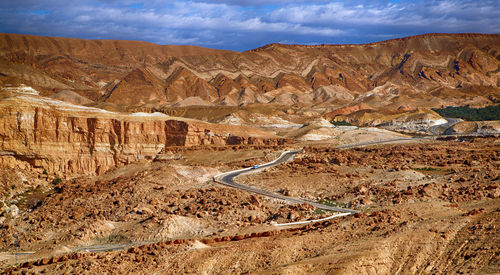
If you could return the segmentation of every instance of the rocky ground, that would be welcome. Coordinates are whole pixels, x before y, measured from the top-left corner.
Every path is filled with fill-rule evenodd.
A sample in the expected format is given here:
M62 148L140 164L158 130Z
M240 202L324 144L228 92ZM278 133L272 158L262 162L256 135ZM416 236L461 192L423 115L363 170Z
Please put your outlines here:
M466 142L442 141L427 143L384 145L338 150L326 145L309 146L292 161L264 172L239 178L240 182L287 195L358 209L358 214L311 225L291 227L274 227L269 223L304 220L328 215L307 205L292 205L215 184L209 179L217 173L273 160L284 147L246 146L202 148L177 148L167 152L163 160L137 163L122 167L96 177L76 179L54 183L44 177L12 170L4 174L2 183L15 182L19 186L2 185L18 209L17 213L3 210L1 229L1 267L4 273L136 273L146 272L169 273L328 273L494 273L499 271L500 239L499 229L500 211L500 144L498 139L477 139ZM19 239L19 251L34 251L33 255L17 257L21 265L16 265L11 252L16 249L14 235ZM126 247L115 251L93 252L92 247L103 245L110 250L120 243Z

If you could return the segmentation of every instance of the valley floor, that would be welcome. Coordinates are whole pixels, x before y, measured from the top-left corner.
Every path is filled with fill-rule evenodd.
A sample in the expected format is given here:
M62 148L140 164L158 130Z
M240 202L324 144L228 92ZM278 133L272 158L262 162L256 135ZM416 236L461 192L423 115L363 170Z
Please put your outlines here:
M240 183L292 197L298 197L326 204L357 209L360 213L313 224L284 227L271 226L271 222L283 223L325 217L332 214L304 204L294 205L216 184L211 179L215 174L270 161L278 157L285 147L212 147L172 150L163 161L135 163L93 178L77 178L37 192L26 192L19 199L19 214L4 218L0 230L0 267L4 273L85 273L89 274L144 273L195 273L208 274L231 273L288 273L401 274L416 273L494 273L500 271L500 140L496 138L477 138L467 142L441 141L417 143L371 145L359 148L337 149L327 144L309 145L290 162L256 173L235 178ZM20 171L6 171L3 181L14 182ZM18 251L30 251L34 254L14 256L16 237L19 244Z

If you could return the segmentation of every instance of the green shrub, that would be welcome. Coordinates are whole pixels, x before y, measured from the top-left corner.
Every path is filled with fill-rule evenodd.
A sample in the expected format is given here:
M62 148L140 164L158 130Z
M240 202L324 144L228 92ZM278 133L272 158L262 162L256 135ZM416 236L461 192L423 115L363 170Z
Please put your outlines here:
M61 183L62 183L62 179L60 178L55 178L52 182L52 184L57 185Z
M438 171L438 169L437 168L429 167L411 167L411 169L418 171Z
M336 207L338 205L337 202L333 201L334 200L322 199L324 200L319 200L318 203L329 206Z
M332 124L336 126L354 126L350 123L345 121L331 121Z
M500 120L500 105L495 106L489 106L482 108L471 108L467 106L463 107L451 107L449 106L445 108L432 109L440 115L444 117L455 118L459 118L470 121L483 121Z
M316 208L313 213L313 214L317 215L320 214L324 214L327 212L324 210Z

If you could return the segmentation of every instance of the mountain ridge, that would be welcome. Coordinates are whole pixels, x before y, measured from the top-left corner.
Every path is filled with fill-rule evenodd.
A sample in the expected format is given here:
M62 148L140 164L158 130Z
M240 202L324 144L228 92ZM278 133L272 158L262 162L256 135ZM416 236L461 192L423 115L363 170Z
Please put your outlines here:
M244 51L242 52L253 51L257 51L273 46L289 46L309 48L322 47L333 47L340 46L338 47L347 46L361 46L368 45L366 46L392 42L409 40L415 38L420 38L442 36L452 36L464 38L477 37L492 37L500 35L500 34L478 33L426 33L424 34L414 35L377 41L375 42L363 43L355 44L357 43L333 44L325 43L309 45L305 44L299 44L293 43L294 44L281 43L272 43L252 49Z
M276 105L302 104L308 106L324 105L331 109L364 103L376 108L398 109L403 102L412 107L435 107L451 105L486 105L495 103L491 98L500 98L500 34L425 34L365 44L303 45L270 44L253 50L238 52L211 49L193 46L158 45L148 42L117 40L92 40L11 34L0 34L0 86L26 84L40 91L43 96L50 96L62 90L71 90L93 101L119 105L126 108L145 106L157 108L174 105L179 102L198 102L199 100L184 100L191 97L199 97L212 104L243 105L262 102L269 102ZM346 89L354 97L347 101L336 98L339 94L345 94ZM329 91L321 96L313 95L314 91L327 86ZM250 87L255 96L240 96Z

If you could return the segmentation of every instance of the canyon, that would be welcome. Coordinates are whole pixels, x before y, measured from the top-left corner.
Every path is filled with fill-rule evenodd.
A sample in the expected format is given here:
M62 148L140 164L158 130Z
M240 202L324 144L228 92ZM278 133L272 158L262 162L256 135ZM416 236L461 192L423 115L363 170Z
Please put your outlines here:
M499 218L500 209L500 119L495 116L500 104L500 34L428 34L359 45L300 45L272 44L242 52L119 40L91 40L2 33L0 37L0 274L44 273L242 273L246 274L279 273L426 273L494 273L500 271ZM290 203L222 185L213 180L217 174L246 168L252 172L235 178L235 182L285 196L304 199L306 203ZM488 109L490 121L471 121L439 114L446 105ZM305 225L284 226L279 224L323 219L336 213L315 208L313 203L352 209L360 213ZM273 160L288 149L298 152L292 160L267 169L251 169Z
M144 159L152 160L165 152L165 148L176 146L188 147L202 145L224 146L229 145L282 145L285 139L257 129L243 126L221 125L180 118L172 117L159 113L150 114L146 113L119 114L95 108L84 107L46 98L29 95L11 95L0 100L0 113L1 153L0 162L9 167L33 168L62 177L86 174L100 174L110 169Z

